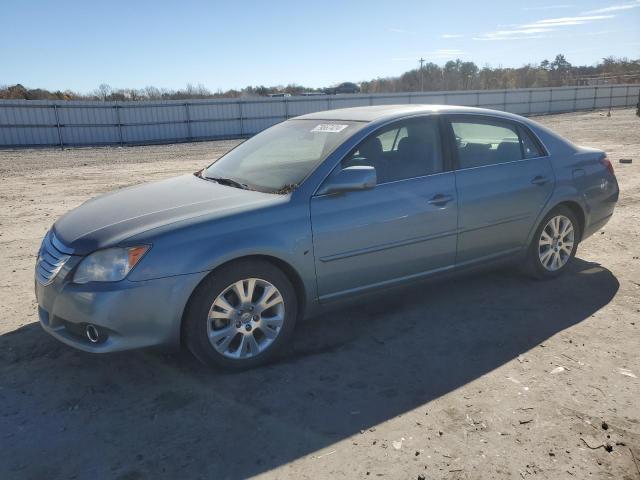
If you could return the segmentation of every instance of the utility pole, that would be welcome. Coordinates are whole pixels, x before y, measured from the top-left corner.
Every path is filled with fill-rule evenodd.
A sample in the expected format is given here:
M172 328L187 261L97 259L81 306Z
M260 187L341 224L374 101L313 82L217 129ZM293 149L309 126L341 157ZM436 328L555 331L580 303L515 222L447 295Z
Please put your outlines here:
M424 83L423 66L425 59L421 57L419 60L420 66L420 73L421 87L421 91L424 91Z

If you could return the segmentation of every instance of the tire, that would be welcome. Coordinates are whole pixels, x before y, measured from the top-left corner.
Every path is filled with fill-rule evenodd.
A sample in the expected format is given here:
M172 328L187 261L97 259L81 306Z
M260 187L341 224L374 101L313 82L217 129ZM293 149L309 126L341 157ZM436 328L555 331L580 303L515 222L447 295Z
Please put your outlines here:
M243 370L257 367L271 361L290 338L295 326L298 310L298 303L294 287L286 275L272 263L258 259L248 259L231 262L213 271L195 290L189 302L183 321L183 339L193 355L206 365L231 370Z
M579 221L570 208L560 205L549 212L539 224L529 246L524 270L531 277L542 280L557 278L566 271L575 256L581 233ZM570 222L573 236L566 234L561 238L557 235L553 236L555 226L549 223L556 218L562 219L559 225L561 232L565 227L566 221ZM549 237L550 241L549 246L544 245ZM543 231L546 236L543 240ZM549 254L549 250L554 250Z

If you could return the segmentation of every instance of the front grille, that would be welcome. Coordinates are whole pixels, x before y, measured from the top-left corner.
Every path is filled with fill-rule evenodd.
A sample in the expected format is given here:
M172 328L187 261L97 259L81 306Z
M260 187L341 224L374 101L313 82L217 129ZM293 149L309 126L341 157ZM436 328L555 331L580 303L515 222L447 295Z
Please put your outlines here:
M38 257L36 268L36 278L39 283L43 285L47 285L51 283L64 265L73 253L73 250L60 242L50 230L43 240Z

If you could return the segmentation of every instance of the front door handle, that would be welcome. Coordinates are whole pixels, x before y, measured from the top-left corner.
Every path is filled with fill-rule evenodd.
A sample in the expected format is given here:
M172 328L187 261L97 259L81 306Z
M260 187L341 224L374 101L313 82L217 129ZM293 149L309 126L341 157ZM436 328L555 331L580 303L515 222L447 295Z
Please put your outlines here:
M452 201L453 201L454 197L451 195L439 194L437 194L431 198L427 203L431 205L439 206L443 206Z
M537 185L541 186L549 182L549 180L548 178L544 176L538 175L531 180L531 183Z

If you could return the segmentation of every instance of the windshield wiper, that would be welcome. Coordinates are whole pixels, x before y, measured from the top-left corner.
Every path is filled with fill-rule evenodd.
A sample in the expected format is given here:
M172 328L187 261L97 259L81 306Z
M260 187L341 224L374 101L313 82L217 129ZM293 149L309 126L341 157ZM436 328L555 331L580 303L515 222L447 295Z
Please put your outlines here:
M235 180L229 178L221 177L214 177L204 176L203 178L207 179L208 180L214 181L220 184L225 185L231 186L236 188L245 189L249 189L248 185L238 182Z

